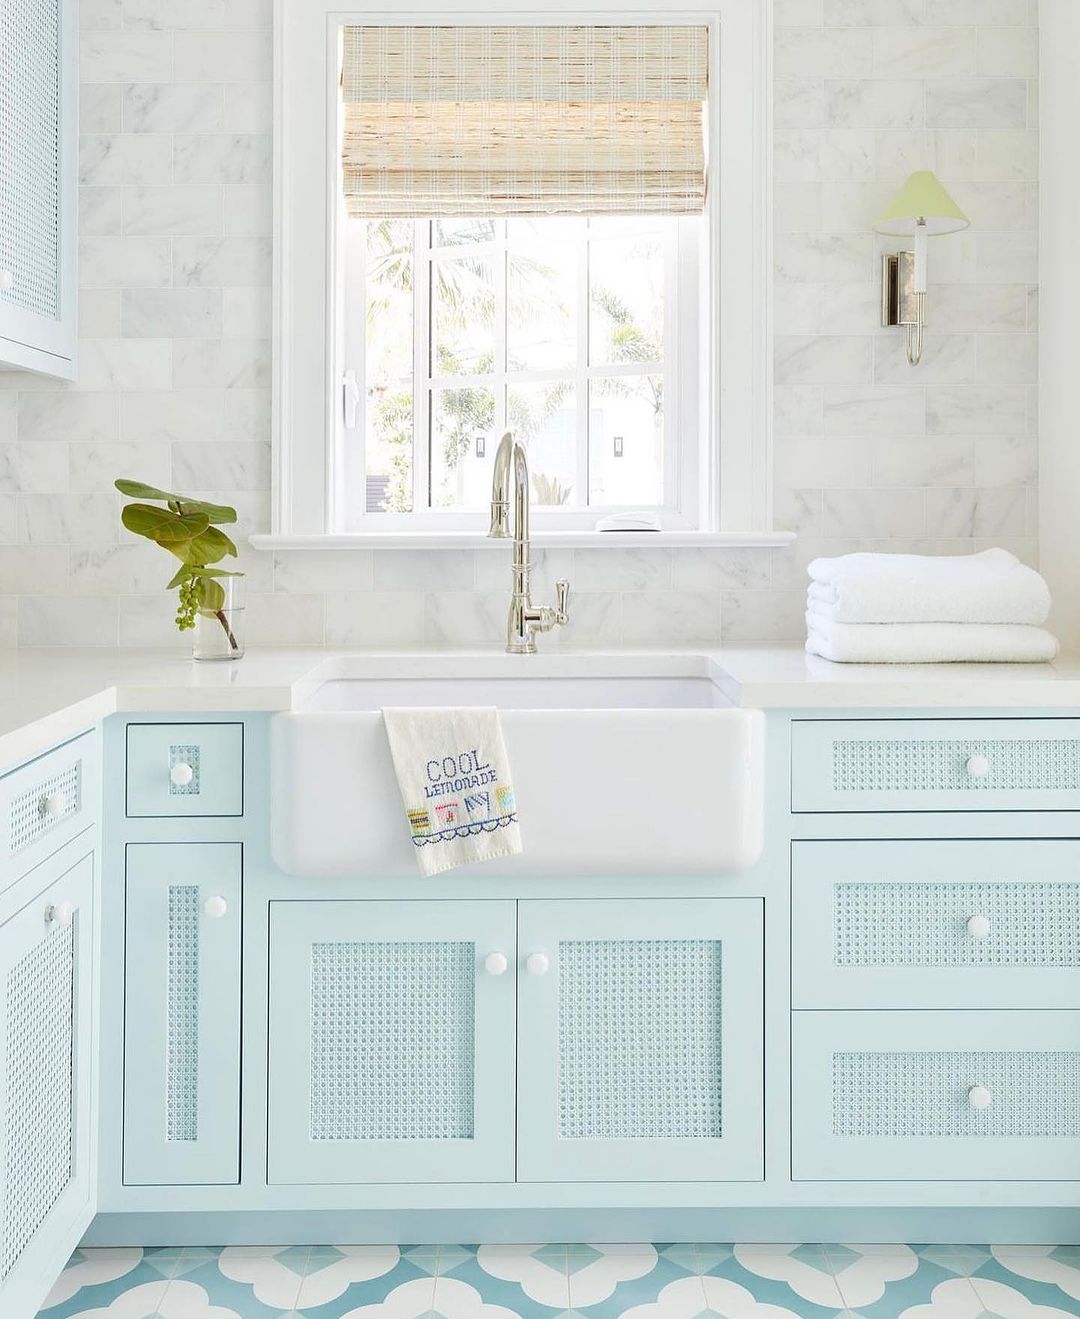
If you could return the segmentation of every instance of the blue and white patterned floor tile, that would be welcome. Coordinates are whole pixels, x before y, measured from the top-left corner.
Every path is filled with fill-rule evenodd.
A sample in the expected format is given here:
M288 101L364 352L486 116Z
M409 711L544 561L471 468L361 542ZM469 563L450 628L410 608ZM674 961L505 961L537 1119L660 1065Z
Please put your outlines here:
M40 1319L1076 1319L1080 1314L1080 1246L642 1244L248 1247L83 1249L76 1251L40 1313Z

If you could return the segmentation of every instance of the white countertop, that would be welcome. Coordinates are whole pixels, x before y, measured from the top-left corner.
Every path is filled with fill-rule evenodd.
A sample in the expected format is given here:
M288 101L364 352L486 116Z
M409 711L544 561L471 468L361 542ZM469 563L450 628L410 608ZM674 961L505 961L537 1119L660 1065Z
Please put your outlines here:
M350 673L368 677L419 675L453 677L479 671L486 675L527 673L543 677L562 674L647 674L652 670L711 671L733 703L753 708L814 710L934 708L1080 710L1080 657L1063 657L1051 664L850 665L807 656L798 645L706 651L552 651L529 657L511 657L496 651L341 652L320 649L252 650L239 662L198 663L172 652L65 649L0 651L0 768L10 768L115 712L158 712L273 711L294 709L321 680Z

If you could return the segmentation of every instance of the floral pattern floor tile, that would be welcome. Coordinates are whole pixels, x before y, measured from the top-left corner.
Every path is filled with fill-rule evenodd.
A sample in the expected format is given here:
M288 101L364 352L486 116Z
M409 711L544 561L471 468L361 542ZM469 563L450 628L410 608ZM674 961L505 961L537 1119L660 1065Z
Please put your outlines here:
M167 1248L86 1248L77 1250L47 1299L38 1319L1074 1319L1080 1315L1080 1248L1072 1246L796 1244L574 1244L363 1246L291 1246Z

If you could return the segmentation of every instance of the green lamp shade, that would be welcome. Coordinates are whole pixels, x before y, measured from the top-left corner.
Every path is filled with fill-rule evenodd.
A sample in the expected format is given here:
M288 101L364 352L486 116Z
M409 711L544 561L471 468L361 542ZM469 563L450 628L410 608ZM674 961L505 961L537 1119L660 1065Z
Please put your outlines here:
M959 231L969 226L970 222L931 170L923 170L911 174L875 223L875 229L882 234L909 236L913 234L919 221L924 221L929 234L935 236Z

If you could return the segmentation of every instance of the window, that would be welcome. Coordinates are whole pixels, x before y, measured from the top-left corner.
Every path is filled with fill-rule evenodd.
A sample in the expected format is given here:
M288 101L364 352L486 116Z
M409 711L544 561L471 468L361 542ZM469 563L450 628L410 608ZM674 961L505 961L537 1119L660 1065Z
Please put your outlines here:
M694 395L680 398L677 356L695 361L700 312L696 272L701 226L696 217L620 216L350 221L346 302L346 376L364 405L350 410L346 428L348 525L359 530L374 515L420 515L467 524L486 512L495 440L507 428L527 443L534 504L539 513L593 525L599 516L618 509L653 510L678 518L696 473L698 407Z
M508 25L494 5L464 12L448 0L436 0L424 12L351 14L325 0L278 0L275 133L276 323L273 528L276 538L485 532L493 453L505 428L526 440L533 479L534 530L590 531L607 512L650 509L666 530L749 533L768 529L765 149L766 48L761 7L742 0L688 0L674 19L660 7L603 1L586 16L556 0Z

